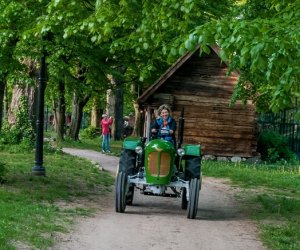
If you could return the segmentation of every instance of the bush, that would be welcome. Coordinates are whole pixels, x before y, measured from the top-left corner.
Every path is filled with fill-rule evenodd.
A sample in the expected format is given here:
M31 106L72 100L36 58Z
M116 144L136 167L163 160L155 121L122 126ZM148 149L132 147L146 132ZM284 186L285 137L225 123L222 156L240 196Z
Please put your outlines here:
M28 141L30 141L32 145L33 144L34 138L34 132L32 128L28 128L22 127L22 128L15 126L13 126L9 128L8 126L4 126L0 134L0 144L18 144L22 142L23 140Z
M31 121L28 117L28 110L26 97L21 97L21 104L18 110L15 111L16 121L17 122L13 125L9 125L7 121L4 122L0 135L0 144L20 145L24 141L23 145L20 146L26 147L31 145L31 147L33 146L35 135L32 125Z
M81 131L80 136L81 138L86 139L94 139L97 135L97 129L94 127L89 127Z
M268 130L261 132L260 137L259 135L258 142L257 151L261 153L261 159L270 162L276 162L282 160L290 161L296 159L296 156L292 151L289 146L286 138L277 132L269 130Z

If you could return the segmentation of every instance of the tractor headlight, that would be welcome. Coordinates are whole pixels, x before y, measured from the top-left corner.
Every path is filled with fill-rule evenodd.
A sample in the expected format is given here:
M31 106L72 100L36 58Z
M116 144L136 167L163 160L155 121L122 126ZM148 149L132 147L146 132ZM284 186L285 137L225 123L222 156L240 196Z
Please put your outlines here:
M177 153L181 158L184 154L185 156L185 150L183 148L179 148L177 151Z
M137 154L141 154L143 152L143 148L141 146L137 146L135 149L135 151Z

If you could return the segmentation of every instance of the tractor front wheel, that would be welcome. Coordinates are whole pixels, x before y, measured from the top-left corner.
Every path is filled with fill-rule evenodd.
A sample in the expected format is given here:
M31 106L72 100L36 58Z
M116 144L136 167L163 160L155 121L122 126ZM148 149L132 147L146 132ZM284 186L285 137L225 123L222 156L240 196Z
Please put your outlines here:
M189 180L193 178L199 178L201 174L201 157L199 156L186 156L185 167L185 176L186 180Z
M127 174L123 172L119 172L117 176L115 187L115 204L116 212L122 213L125 211L126 205L126 196L127 190L126 192L127 182Z
M126 198L126 205L132 205L134 194L134 186L135 188L134 184L131 183L129 186L128 193L127 191Z
M194 219L195 218L197 214L198 204L199 195L200 185L200 180L197 178L192 178L190 181L189 200L187 210L187 218L192 219Z
M185 187L182 189L182 191L181 208L185 210L185 208L186 210L188 205L187 196L187 191Z

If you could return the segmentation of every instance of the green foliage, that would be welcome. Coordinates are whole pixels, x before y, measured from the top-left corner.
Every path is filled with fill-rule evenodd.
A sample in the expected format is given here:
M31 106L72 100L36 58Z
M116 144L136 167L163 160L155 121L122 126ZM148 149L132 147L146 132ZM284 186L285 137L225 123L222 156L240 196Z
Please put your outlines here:
M72 26L65 30L65 36L69 37L76 33L79 27L89 32L92 36L91 41L108 49L110 56L108 62L112 62L118 65L122 62L123 66L126 68L125 79L131 82L134 78L135 83L141 85L141 82L152 82L167 68L168 64L172 63L179 57L176 53L181 42L183 42L189 30L210 20L220 18L229 12L232 1L220 1L216 2L212 1L208 3L201 1L185 1L180 3L174 0L163 0L158 2L150 0L141 2L135 1L124 0L117 3L114 1L101 1L97 2L94 13L87 18L78 23L78 26Z
M80 138L88 139L92 139L96 137L97 135L97 129L95 127L91 127L91 126L85 129L80 132ZM99 136L99 133L98 134Z
M70 111L71 101L75 93L93 97L101 95L101 100L105 96L106 90L114 87L106 77L110 74L125 82L127 92L131 91L129 85L140 85L138 89L143 89L153 82L166 68L178 58L176 51L191 29L210 20L219 19L229 12L233 1L229 0L219 1L184 1L180 3L174 0L154 1L150 0L142 1L77 1L53 0L49 1L43 0L36 1L30 0L22 1L2 0L0 4L0 27L1 31L0 44L0 65L6 65L0 69L0 77L13 84L34 84L33 74L28 74L32 67L23 62L34 62L34 68L39 60L42 48L47 52L47 74L46 103L56 109L60 100L64 97L66 110ZM127 103L132 104L140 93L136 90ZM104 108L105 101L98 101L98 107ZM131 113L131 109L125 104L125 114ZM58 84L65 88L58 90ZM184 48L181 53L187 50ZM126 97L130 96L126 93Z
M12 153L23 153L32 152L33 150L33 142L26 138L25 138L18 144L10 144L4 145L5 149L5 151Z
M43 147L43 148L46 153L57 154L63 154L62 148L60 146L56 145L56 143L57 142L49 140L51 141L45 142L44 140Z
M28 117L28 110L27 101L26 99L23 95L20 99L20 106L18 110L15 110L16 123L10 127L7 122L3 127L0 134L0 144L20 144L20 145L23 149L27 148L29 149L33 147L34 140L35 136L31 121Z
M289 160L294 160L296 159L295 155L291 150L285 137L281 135L277 132L271 130L268 130L261 132L259 136L258 141L257 151L261 153L261 155L262 159L273 163L282 160L291 161Z
M236 70L241 72L242 76L235 91L236 99L240 99L245 100L249 99L253 100L260 105L259 109L265 111L266 109L276 111L292 107L296 105L296 100L300 95L299 81L300 77L300 69L298 61L300 54L299 44L300 38L299 28L300 24L300 1L289 1L269 0L267 1L247 1L245 5L240 8L235 17L227 17L221 20L215 20L197 27L189 38L197 41L195 45L200 44L204 52L207 52L207 45L213 45L217 44L221 49L220 54L222 60L228 62L230 66L230 70Z

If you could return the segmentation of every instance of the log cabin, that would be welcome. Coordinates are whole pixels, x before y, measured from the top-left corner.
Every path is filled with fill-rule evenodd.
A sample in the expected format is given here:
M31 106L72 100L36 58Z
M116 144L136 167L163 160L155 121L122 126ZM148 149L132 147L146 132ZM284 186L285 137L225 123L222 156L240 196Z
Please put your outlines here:
M257 129L255 107L249 100L246 105L238 101L233 108L230 107L230 99L233 93L234 87L238 80L239 74L233 71L230 76L227 76L228 67L226 63L222 62L218 54L218 48L211 47L211 54L200 54L199 48L192 52L186 54L180 58L152 85L139 97L138 102L145 115L144 136L150 139L150 125L154 118L155 111L162 104L168 104L172 110L172 115L178 123L182 109L184 109L184 129L183 144L201 144L201 154L206 155L232 157L252 157L257 156Z

